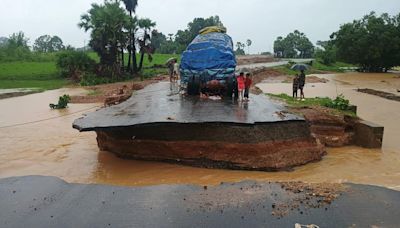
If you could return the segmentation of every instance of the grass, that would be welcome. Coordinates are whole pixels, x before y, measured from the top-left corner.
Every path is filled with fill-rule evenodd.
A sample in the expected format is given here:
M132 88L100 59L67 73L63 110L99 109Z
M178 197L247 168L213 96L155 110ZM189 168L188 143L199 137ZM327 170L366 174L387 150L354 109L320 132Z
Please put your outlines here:
M143 63L143 67L146 68L152 67L155 65L165 65L167 60L172 57L176 58L180 61L181 56L180 55L164 54L156 54L152 55L153 58L151 62L148 60L147 55L145 55ZM97 62L101 61L100 60L99 56L94 52L89 52L88 54L91 58ZM124 56L125 60L125 64L127 67L128 61L128 56L129 56L126 52ZM137 64L139 64L140 58L140 54L136 54Z
M308 74L317 74L323 72L333 72L342 73L345 71L340 67L354 67L354 65L349 64L341 62L337 62L331 65L326 65L317 60L316 60L314 61L313 62L313 66L305 73ZM275 69L281 72L282 74L287 75L295 75L300 72L289 69L292 66L289 64L285 66L274 67L274 69Z
M55 89L60 88L68 84L67 80L59 76L59 75L54 62L28 62L24 61L22 62L14 62L0 63L0 89L23 88L36 88L44 90Z
M42 62L25 61L3 62L0 63L0 89L23 88L36 88L42 90L58 89L69 84L68 80L60 76L55 64L55 60L52 61ZM174 57L180 59L180 55L155 54L151 63L145 55L143 65L143 69L142 73L146 79L161 74L166 74L168 69L154 67L158 65L164 65L169 58ZM89 56L99 63L99 58L97 54L93 52L88 52ZM125 58L125 64L127 65L128 56L126 53ZM139 61L141 55L137 54L137 60ZM50 59L55 59L52 55Z
M313 68L320 71L338 72L343 72L345 71L342 69L340 68L345 67L354 67L354 65L341 62L337 62L331 65L325 65L319 61L317 60L313 62Z
M286 94L266 94L269 96L283 101L290 107L298 108L305 107L317 107L315 106L324 107L329 107L333 100L327 97L323 97L323 98L319 97L313 98L307 98L303 100L296 99ZM334 113L339 113L352 116L356 116L357 115L353 112L348 110L341 110L337 108L331 108Z
M58 77L58 73L54 62L11 62L7 63L0 63L0 79L2 80L6 79L11 80L31 80L33 79L38 80L42 80L53 79Z
M320 97L314 98L307 98L303 101L301 101L290 96L286 94L266 94L269 96L280 99L286 102L289 106L294 107L316 106L324 106L324 104L327 104L331 99L327 97L325 98L318 98Z

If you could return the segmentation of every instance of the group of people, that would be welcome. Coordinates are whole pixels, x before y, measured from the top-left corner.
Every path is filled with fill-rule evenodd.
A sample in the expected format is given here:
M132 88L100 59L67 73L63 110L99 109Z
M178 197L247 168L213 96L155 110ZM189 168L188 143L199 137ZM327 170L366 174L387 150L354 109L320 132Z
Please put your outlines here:
M241 72L237 78L238 89L239 99L242 101L247 101L249 100L249 96L250 88L252 84L252 80L251 75L252 74L248 73Z
M251 88L253 82L252 81L251 74L242 72L237 76L237 87L239 98L242 101L248 101L249 99L250 88ZM300 74L296 74L296 75L293 80L293 98L298 98L298 92L300 89L300 99L305 99L304 90L304 88L306 80L306 76L304 70L301 70ZM167 63L170 78L170 82L174 83L178 81L179 79L179 65L176 59L172 61L168 62L168 65Z
M252 74L248 73L241 72L237 77L237 90L239 95L239 99L242 101L248 101L249 99L250 88L252 84L252 80L251 75ZM173 59L167 63L168 71L171 83L176 83L179 79L179 65L176 59ZM213 81L209 82L211 88L212 86L212 82Z
M293 80L293 98L298 98L298 92L300 89L300 99L305 99L304 90L304 89L306 78L304 71L303 69L300 74L296 74L295 78Z

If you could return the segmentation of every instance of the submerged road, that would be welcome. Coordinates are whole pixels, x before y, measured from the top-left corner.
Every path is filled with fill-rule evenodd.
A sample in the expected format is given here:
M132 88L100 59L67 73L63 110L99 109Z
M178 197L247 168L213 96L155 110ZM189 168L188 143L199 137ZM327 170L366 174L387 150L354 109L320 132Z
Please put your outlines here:
M28 176L0 179L0 227L137 227L294 227L294 224L315 224L321 227L397 227L400 222L400 192L377 187L349 184L344 192L330 204L323 205L319 208L308 207L313 202L318 202L318 198L307 201L303 193L293 193L282 188L281 184L269 183L260 183L248 181L236 184L225 184L215 187L204 187L184 185L165 185L149 187L118 187L98 185L69 184L55 177ZM299 208L290 206L299 202Z

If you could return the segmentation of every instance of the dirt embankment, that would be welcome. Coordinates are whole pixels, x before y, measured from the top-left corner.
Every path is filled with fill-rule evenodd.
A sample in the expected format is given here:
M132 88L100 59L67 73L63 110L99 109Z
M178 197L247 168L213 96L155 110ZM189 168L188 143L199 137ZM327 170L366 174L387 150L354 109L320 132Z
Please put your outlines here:
M140 90L149 85L161 81L166 80L168 76L160 76L155 78L147 80L141 81L131 81L100 85L84 87L89 92L86 95L74 96L71 97L71 103L102 103L106 106L117 104L129 99L134 91Z
M26 92L12 92L8 93L0 94L0 99L4 99L16 97L28 95L40 92L38 91L28 91Z
M382 91L375 90L371 89L359 89L356 91L363 93L364 93L381 97L389 100L400 101L400 96L390 93ZM397 91L400 92L400 90Z
M303 107L297 108L291 107L290 111L304 116L310 126L310 129L312 133L323 145L331 147L340 147L353 144L355 132L355 125L358 119L356 118L337 113L328 108L322 107L316 107ZM277 69L259 69L253 72L253 82L252 92L259 94L263 92L255 86L261 82L271 83L291 83L293 79L293 76L286 75ZM328 79L321 78L314 76L306 76L306 83L327 83Z
M237 64L240 65L245 65L249 64L262 63L273 62L277 61L273 56L265 55L244 55L242 56L237 56Z
M325 149L312 137L300 139L273 140L257 143L250 143L246 144L227 142L201 141L170 141L130 139L122 139L112 132L101 131L97 131L97 139L100 149L111 152L120 157L130 159L160 161L183 164L208 168L218 168L244 170L275 171L284 170L289 170L294 167L321 160L322 156L325 155ZM252 154L251 158L248 154Z
M355 130L355 126L359 119L355 117L350 116L338 113L333 113L331 109L323 107L307 107L293 108L293 107L289 109L293 112L303 115L307 122L309 123L311 132L323 145L330 147L340 147L354 144Z

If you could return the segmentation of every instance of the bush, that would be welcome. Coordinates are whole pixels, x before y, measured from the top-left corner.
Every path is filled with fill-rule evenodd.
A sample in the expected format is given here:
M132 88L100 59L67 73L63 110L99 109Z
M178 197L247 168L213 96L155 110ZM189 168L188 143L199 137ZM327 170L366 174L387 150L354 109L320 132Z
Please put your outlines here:
M81 86L92 86L102 84L111 83L112 81L110 78L102 77L92 73L84 73L82 77L80 83Z
M82 75L82 77L80 83L81 86L92 86L101 84L105 84L118 82L130 80L132 76L127 74L123 75L119 77L112 77L100 76L93 73L86 73Z
M325 65L327 65L329 66L335 63L336 61L336 52L334 49L330 49L326 50L318 49L315 54L315 56L318 60L319 61Z
M28 49L30 48L21 47L11 48L7 46L3 46L5 47L0 47L0 62L6 62L17 61L28 60L28 61L32 60L32 52Z
M66 95L64 95L60 97L59 96L59 100L57 104L49 104L49 107L52 109L63 109L67 108L68 104L69 103L71 99L70 96L65 94Z
M60 71L61 75L65 77L70 78L75 81L80 81L82 76L86 73L93 72L94 67L96 62L91 58L85 52L69 50L69 51L60 52L56 58L56 66Z
M323 105L330 108L332 108L340 110L345 111L349 110L349 106L350 104L349 100L345 99L344 95L340 94L342 95L337 96L335 100L331 100L327 103Z

